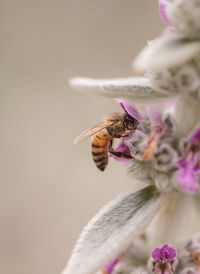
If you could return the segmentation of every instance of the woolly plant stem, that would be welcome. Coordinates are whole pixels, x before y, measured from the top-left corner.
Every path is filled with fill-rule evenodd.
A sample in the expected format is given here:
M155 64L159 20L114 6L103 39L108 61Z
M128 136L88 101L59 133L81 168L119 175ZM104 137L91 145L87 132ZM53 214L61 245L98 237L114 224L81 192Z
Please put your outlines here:
M175 117L177 122L180 136L181 137L187 136L189 132L191 132L200 122L200 108L199 101L194 99L195 98L191 98L191 95L189 95L185 94L180 96L177 101L175 113Z
M149 231L150 235L149 239L149 243L150 251L154 249L157 246L161 245L166 242L176 246L176 245L182 241L185 235L184 234L187 224L190 224L189 218L190 220L190 211L193 203L192 196L184 193L180 193L170 193L168 198L167 203L153 222L152 226Z

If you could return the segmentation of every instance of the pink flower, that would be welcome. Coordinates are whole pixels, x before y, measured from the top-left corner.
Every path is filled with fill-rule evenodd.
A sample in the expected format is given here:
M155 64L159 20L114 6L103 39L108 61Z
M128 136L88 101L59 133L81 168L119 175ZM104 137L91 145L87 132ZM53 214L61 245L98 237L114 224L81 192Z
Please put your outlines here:
M170 263L176 256L176 250L172 247L171 247L166 244L165 243L162 247L154 249L151 255L153 259L157 262L164 261Z
M144 119L143 116L141 116L137 110L133 105L132 103L126 100L117 98L113 100L120 104L120 105L126 113L135 119L139 122L143 120ZM134 133L134 131L132 131L127 135L129 136L123 137L122 136L121 141L119 144L116 149L113 150L116 152L120 152L130 154L130 149L128 145L127 146L127 141L131 138ZM131 160L131 156L130 158L124 157L118 157L112 154L109 155L119 162L126 162Z
M166 274L170 274L173 272L174 272L172 268L171 263L176 257L177 254L175 249L174 248L169 246L166 244L165 243L162 247L154 249L151 255L152 257L155 261L155 266L153 269L154 273L161 274L161 273Z
M185 191L193 193L197 192L198 188L198 181L197 176L200 172L200 126L189 139L188 142L185 153L181 159L177 162L177 167L179 168L176 174L176 177L179 184L181 188Z

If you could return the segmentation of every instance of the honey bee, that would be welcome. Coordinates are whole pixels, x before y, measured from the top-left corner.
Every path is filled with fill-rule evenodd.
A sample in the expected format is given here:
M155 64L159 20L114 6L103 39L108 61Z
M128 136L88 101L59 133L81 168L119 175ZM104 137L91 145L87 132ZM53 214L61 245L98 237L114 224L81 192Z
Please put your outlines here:
M85 140L91 136L91 149L93 160L98 169L104 171L108 163L108 154L109 152L114 155L118 157L123 157L129 159L133 158L129 153L114 151L112 146L114 138L119 138L127 136L129 132L136 129L138 125L138 121L127 113L122 114L118 113L112 113L104 118L103 122L98 124L91 128L84 131L74 140L74 144L78 143Z

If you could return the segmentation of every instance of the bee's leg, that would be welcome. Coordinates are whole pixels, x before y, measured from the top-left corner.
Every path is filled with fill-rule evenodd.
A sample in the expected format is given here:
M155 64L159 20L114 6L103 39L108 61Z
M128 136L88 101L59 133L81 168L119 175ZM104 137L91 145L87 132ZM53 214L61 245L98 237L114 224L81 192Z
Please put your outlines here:
M109 144L109 146L108 151L115 156L119 158L133 159L131 158L133 158L130 154L130 153L125 152L115 151L112 147L112 143L113 145L112 139Z
M109 150L110 153L119 158L133 159L133 158L129 153L117 151Z
M120 135L115 134L115 138L117 138L128 137L129 135L130 134Z

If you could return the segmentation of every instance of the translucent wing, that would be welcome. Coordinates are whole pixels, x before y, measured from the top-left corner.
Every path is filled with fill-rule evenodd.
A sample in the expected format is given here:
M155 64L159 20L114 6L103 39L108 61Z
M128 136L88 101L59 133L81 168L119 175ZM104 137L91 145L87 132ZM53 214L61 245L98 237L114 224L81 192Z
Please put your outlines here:
M80 134L74 141L73 143L75 144L85 140L95 134L103 129L108 127L116 123L116 121L110 121L108 122L104 122L100 123L89 129L87 129Z

